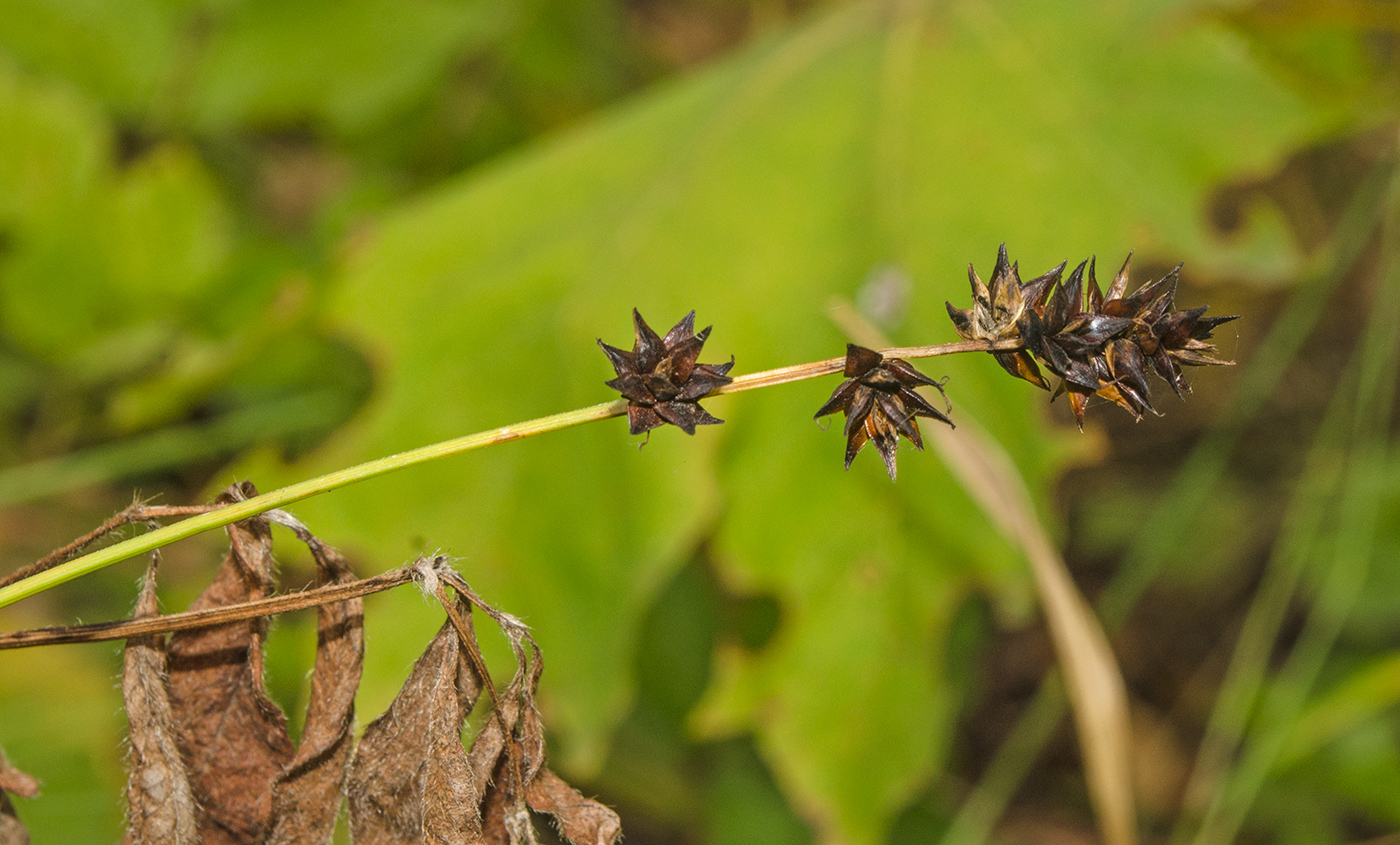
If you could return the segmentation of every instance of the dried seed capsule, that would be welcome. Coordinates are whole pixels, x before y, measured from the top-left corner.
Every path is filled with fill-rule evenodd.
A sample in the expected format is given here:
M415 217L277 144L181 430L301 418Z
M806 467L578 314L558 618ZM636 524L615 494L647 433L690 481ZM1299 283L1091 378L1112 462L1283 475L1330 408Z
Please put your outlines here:
M896 453L900 434L910 440L921 451L923 442L915 417L923 416L952 425L951 419L913 390L919 386L931 386L943 393L943 383L923 375L907 362L897 358L885 359L880 353L852 344L848 344L844 373L848 380L838 387L815 415L815 419L841 411L845 414L844 433L847 439L845 466L848 470L855 457L868 442L873 442L882 457L891 480L896 478Z
M1052 398L1068 393L1075 418L1081 429L1088 397L1094 394L1121 406L1138 418L1153 409L1147 377L1148 368L1165 380L1180 398L1191 391L1181 372L1180 366L1223 365L1233 363L1208 356L1216 349L1207 342L1214 328L1238 317L1204 318L1205 307L1184 311L1171 310L1181 267L1127 295L1130 254L1104 294L1095 277L1095 261L1086 259L1063 281L1064 264L1027 283L1020 284L1016 265L1009 262L1003 243L990 286L982 284L972 267L973 308L967 311L947 304L956 332L965 339L1001 340L1018 338L1026 344L1024 351L992 353L1010 374L1047 388L1036 361L1061 379ZM1083 285L1086 264L1089 284Z
M628 401L629 431L635 436L670 422L692 436L697 426L723 423L699 406L697 401L716 388L732 381L727 375L735 361L720 365L700 364L696 361L712 327L707 327L697 334L694 330L695 311L688 312L663 338L654 332L634 308L635 343L632 351L623 350L597 340L618 376L605 384L620 392Z

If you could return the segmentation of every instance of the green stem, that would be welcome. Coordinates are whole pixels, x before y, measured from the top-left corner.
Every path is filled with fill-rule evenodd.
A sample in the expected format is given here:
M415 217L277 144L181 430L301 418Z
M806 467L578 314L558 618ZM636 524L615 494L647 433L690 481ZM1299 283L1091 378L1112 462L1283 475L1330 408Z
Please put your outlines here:
M140 535L58 565L0 589L0 608L111 565L169 544L319 494L411 466L497 444L623 415L628 407L625 399L613 401L473 434L363 463L247 499ZM738 376L733 382L713 391L711 395L727 394L838 373L844 368L844 357ZM977 341L884 350L891 357L922 358L966 352L1015 350L1024 347L1018 339L994 342Z
M367 462L282 488L211 511L118 543L67 562L0 589L0 608L110 565L214 528L218 528L315 495L411 466L497 444L626 414L627 403L621 399L461 437Z

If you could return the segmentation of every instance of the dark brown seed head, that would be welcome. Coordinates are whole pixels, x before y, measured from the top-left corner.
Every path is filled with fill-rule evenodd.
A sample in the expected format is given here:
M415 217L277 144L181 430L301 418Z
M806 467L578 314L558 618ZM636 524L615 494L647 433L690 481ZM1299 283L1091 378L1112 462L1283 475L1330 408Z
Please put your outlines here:
M1087 396L1094 394L1113 402L1141 419L1144 411L1154 412L1147 377L1149 369L1168 383L1179 398L1190 392L1179 364L1229 364L1201 354L1215 349L1204 341L1213 327L1238 317L1204 318L1205 306L1187 311L1172 311L1181 268L1180 264L1162 278L1128 294L1130 254L1104 294L1100 290L1091 260L1088 289L1079 315L1070 319L1063 330L1046 341L1067 353L1071 368L1049 367L1064 380L1057 394L1068 391L1077 423L1082 428ZM1093 371L1093 380L1085 379L1086 369L1075 364L1087 364ZM1204 337L1193 337L1193 333L1204 331Z
M815 415L816 419L840 411L845 414L844 433L847 439L845 466L848 470L855 457L868 442L874 442L883 459L890 478L894 480L897 472L896 455L899 437L903 435L919 449L923 448L922 438L915 418L921 416L932 418L952 426L950 419L915 391L918 386L931 386L943 394L943 383L925 376L904 360L896 358L886 359L878 352L849 343L843 374L847 377Z
M973 272L973 309L963 310L947 305L957 333L965 339L1022 339L1026 350L992 354L1011 375L1048 388L1036 362L1061 379L1052 399L1066 392L1080 428L1088 396L1096 395L1120 405L1138 418L1153 409L1147 378L1149 369L1167 382L1179 397L1190 391L1180 367L1229 364L1209 356L1215 348L1207 342L1214 328L1237 317L1205 318L1205 307L1184 311L1172 311L1181 267L1128 295L1130 254L1104 293L1096 278L1094 259L1083 262L1062 281L1065 264L1025 284L1013 295L1007 285L1018 277L1002 246L991 286L983 285Z
M634 308L635 347L629 352L597 340L618 376L605 384L620 392L628 401L629 431L635 435L669 423L693 435L697 426L722 423L698 405L698 400L716 388L733 380L725 374L735 365L733 361L720 365L701 364L696 362L712 327L694 332L694 310L683 317L663 338L650 328Z
M970 263L968 269L973 296L973 309L956 309L951 303L945 303L958 335L967 340L1003 340L1021 337L1026 316L1044 309L1047 295L1062 274L1064 265L1024 284L1020 282L1018 266L1009 261L1005 244L1000 246L990 285L984 284ZM991 353L1000 365L1010 374L1048 390L1049 386L1031 355L1025 351Z

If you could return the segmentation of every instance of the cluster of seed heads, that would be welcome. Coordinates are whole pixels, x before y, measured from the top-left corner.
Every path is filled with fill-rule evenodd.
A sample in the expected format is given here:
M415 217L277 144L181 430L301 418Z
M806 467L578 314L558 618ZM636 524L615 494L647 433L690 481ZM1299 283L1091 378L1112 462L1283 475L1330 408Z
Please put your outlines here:
M991 354L1009 374L1051 391L1042 367L1058 379L1051 400L1065 394L1081 431L1089 398L1096 395L1124 408L1137 419L1154 410L1148 379L1149 371L1164 380L1181 399L1191 391L1181 367L1233 364L1210 356L1216 348L1208 342L1215 328L1238 317L1205 317L1206 307L1173 310L1180 265L1162 278L1127 294L1129 261L1125 261L1105 292L1097 282L1095 259L1086 259L1065 277L1067 262L1024 283L1002 244L988 284L968 265L973 307L965 309L946 304L955 330L965 340L999 345ZM598 341L617 374L606 384L626 397L630 431L636 435L669 423L693 435L697 426L722 423L699 406L700 399L733 380L727 375L735 362L713 365L696 362L711 328L695 333L693 310L662 338L633 310L635 341L631 352ZM918 416L952 425L945 394L942 412L916 390L930 386L942 395L945 382L931 379L900 358L888 358L876 351L848 343L843 382L816 413L817 418L841 411L845 416L846 468L869 442L875 445L892 480L896 477L896 452L901 435L922 451Z
M1048 390L1050 386L1039 370L1037 360L1059 379L1052 399L1066 393L1081 431L1088 398L1095 394L1120 406L1140 420L1144 411L1154 412L1147 376L1149 367L1182 399L1190 390L1180 366L1225 365L1232 364L1209 356L1216 348L1208 342L1215 328L1239 316L1205 317L1206 305L1190 310L1172 310L1181 265L1162 278L1127 294L1130 254L1105 293L1097 283L1094 258L1082 262L1064 279L1065 264L1022 284L1016 264L1010 263L1003 243L989 284L984 284L970 264L968 269L973 298L971 310L946 305L957 333L966 340L1022 340L1024 350L993 354L1008 373Z

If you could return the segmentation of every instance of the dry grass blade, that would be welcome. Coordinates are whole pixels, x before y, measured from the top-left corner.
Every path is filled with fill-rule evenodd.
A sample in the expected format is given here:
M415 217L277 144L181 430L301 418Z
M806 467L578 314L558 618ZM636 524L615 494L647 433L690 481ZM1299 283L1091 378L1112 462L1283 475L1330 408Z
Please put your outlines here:
M200 841L213 845L262 841L271 815L271 785L294 756L283 713L268 699L264 689L262 648L266 619L259 619L174 634L169 645L169 693L187 769L199 808ZM267 521L259 517L228 526L231 548L215 578L190 607L195 610L243 602L267 596L273 589L271 536ZM222 503L257 494L247 482L219 496Z
M956 431L936 430L932 436L940 455L981 508L1021 548L1030 563L1067 688L1077 728L1091 794L1105 841L1111 845L1128 845L1137 841L1130 757L1132 738L1126 688L1106 635L1037 518L1024 483L1003 451L963 416Z
M30 841L27 831L17 817L14 806L10 800L9 793L30 799L38 795L38 782L32 777L10 766L1 752L0 755L0 845L28 845Z
M1030 563L1056 652L1063 671L1081 745L1089 789L1105 842L1109 845L1132 845L1137 842L1136 815L1131 776L1131 725L1125 685L1103 628L1075 584L1036 514L1026 484L1006 453L964 413L958 414L956 430L935 426L929 436L939 455L983 513L1022 550ZM881 348L890 345L846 303L839 301L833 311L835 321L857 342Z
M167 843L174 845L193 845L199 841L196 805L179 747L177 729L166 687L166 656L165 639L161 634L127 640L122 677L122 692L129 725L129 769L127 789L128 804L126 842L136 845ZM135 619L158 615L155 587L158 557L153 553L134 612Z
M196 611L159 615L146 618L15 631L0 634L0 650L75 643L137 638L199 628L268 616L355 599L409 583L415 572L407 566L364 579L315 587L258 600Z
M270 843L325 843L331 839L349 769L354 723L354 699L360 680L364 649L363 626L363 599L356 598L318 607L318 646L305 727L295 758L273 785ZM269 517L289 525L310 549L317 564L317 586L351 583L356 579L345 559L334 549L323 544L302 525L285 514L276 511Z
M445 623L413 668L407 681L389 709L367 727L351 766L349 789L351 834L357 845L396 845L412 843L482 843L479 809L485 784L472 774L459 733L483 686L452 622Z

